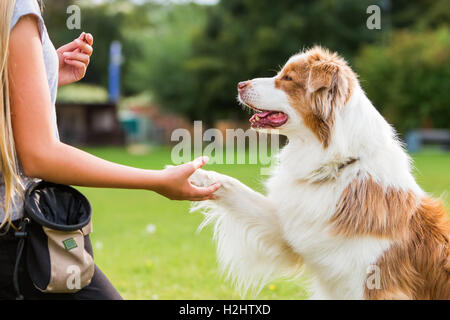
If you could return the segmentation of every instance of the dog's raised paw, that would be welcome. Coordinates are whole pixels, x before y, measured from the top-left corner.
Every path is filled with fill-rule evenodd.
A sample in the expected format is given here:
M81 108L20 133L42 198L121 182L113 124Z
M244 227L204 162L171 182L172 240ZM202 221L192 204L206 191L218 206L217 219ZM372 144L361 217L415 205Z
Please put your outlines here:
M189 179L195 186L202 187L206 187L210 185L214 182L211 176L211 172L202 169L198 169L191 175Z

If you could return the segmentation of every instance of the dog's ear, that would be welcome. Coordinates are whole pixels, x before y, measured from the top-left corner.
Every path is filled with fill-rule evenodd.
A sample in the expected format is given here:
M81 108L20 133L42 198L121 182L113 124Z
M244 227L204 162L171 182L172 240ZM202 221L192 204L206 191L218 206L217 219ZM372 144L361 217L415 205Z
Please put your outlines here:
M305 80L306 99L311 109L306 121L311 129L315 132L319 139L326 148L329 145L331 138L334 125L336 109L342 108L351 94L350 85L355 76L344 60L336 54L317 46L307 51L307 56L308 74Z
M311 104L312 112L318 117L323 120L327 120L331 116L333 109L344 104L348 89L348 83L343 75L339 65L331 61L318 61L310 65L310 69L307 84L307 90L311 100Z
M338 70L338 66L330 62L320 62L313 64L310 68L307 84L308 93L312 93L320 90L327 89L332 89L332 87L336 85L337 76Z
M338 78L338 66L332 62L324 61L319 61L311 64L307 84L307 90L311 98L311 107L314 115L323 120L326 120L331 116Z

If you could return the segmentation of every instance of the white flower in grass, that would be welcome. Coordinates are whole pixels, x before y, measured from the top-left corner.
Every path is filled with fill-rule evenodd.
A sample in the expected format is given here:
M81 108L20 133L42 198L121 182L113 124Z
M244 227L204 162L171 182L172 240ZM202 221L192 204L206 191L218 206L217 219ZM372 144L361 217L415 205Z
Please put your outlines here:
M100 241L96 241L94 247L95 245L95 249L100 250L103 248L103 243Z
M148 234L152 234L156 232L156 226L153 224L148 224L146 227L146 231Z

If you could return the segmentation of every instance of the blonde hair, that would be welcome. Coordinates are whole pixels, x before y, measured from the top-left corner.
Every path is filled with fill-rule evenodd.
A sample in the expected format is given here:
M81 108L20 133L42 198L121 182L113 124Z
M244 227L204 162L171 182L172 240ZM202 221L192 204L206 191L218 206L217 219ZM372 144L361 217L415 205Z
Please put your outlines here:
M44 8L44 0L37 0L37 1L39 4L41 11L42 12Z
M18 164L13 136L11 121L9 85L8 70L8 54L9 48L10 26L11 21L16 0L0 0L0 82L1 80L0 92L0 168L5 188L4 201L2 205L4 210L5 216L4 220L0 224L0 228L7 224L12 225L11 220L11 208L15 205L14 200L16 195L21 195L23 191L21 180L18 172Z

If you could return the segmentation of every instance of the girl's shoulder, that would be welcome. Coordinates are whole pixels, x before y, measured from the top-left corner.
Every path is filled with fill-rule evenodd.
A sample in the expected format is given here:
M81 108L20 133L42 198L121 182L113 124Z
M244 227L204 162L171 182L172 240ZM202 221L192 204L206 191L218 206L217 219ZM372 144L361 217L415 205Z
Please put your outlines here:
M39 3L35 0L16 0L16 1L12 17L10 27L11 31L17 23L21 17L28 15L32 15L37 18L39 30L42 36L45 29L44 21L43 20Z

